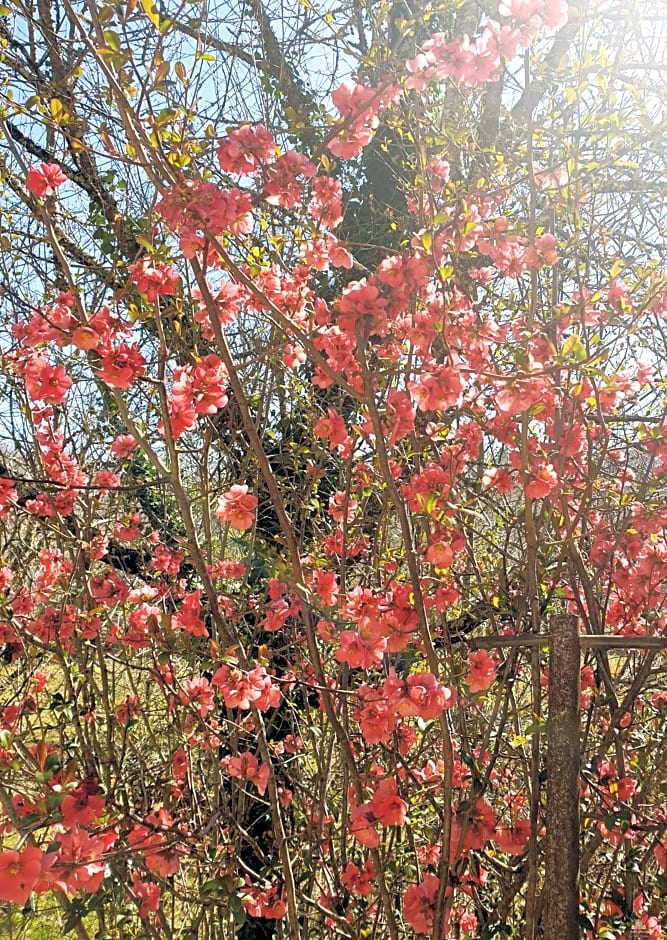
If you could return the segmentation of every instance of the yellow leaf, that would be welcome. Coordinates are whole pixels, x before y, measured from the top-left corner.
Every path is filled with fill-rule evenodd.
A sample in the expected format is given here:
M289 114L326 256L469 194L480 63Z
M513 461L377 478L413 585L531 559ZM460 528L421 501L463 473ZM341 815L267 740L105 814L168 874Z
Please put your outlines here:
M151 240L142 235L136 235L135 240L137 244L149 252L153 252L153 245Z
M573 358L577 361L584 361L587 355L586 348L578 335L573 334L564 341L562 348L562 356L565 358Z
M156 29L160 30L160 18L154 3L153 0L141 0L141 4L146 14Z
M61 101L56 98L52 98L49 102L49 110L55 122L60 123L64 123L68 116L67 112Z
M622 271L625 266L624 261L617 259L614 263L611 269L610 274L610 278L616 278L621 271Z

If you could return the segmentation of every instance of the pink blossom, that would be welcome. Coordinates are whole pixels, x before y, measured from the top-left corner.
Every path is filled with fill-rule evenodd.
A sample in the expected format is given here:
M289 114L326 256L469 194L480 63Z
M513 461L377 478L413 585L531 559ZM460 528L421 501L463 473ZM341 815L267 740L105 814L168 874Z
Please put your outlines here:
M341 881L345 888L352 893L362 896L367 896L372 893L374 888L376 875L372 860L368 859L364 864L363 869L360 869L356 864L349 862L341 874Z
M67 180L59 164L49 163L41 163L39 166L30 168L27 175L26 184L29 191L35 195L41 197L49 197L55 194L55 190Z
M178 698L182 704L194 706L201 718L205 718L214 707L215 695L215 691L206 678L202 677L191 680L184 681L183 686Z
M257 666L247 673L223 663L214 674L211 681L213 685L221 691L226 707L232 709L248 710L253 706L262 711L266 711L279 705L281 700L281 693L279 688L273 683L263 666Z
M356 841L369 848L376 848L380 842L380 838L376 828L377 821L370 805L365 803L359 806L353 804L350 808L350 832Z
M486 690L492 685L495 680L497 672L497 665L494 656L485 650L479 650L468 653L469 670L466 679L469 690L473 693Z
M387 646L387 640L383 637L377 637L365 639L358 633L354 631L342 631L339 638L340 647L336 652L335 657L338 662L344 662L353 667L365 669L381 663Z
M241 752L236 755L223 758L221 764L232 777L253 783L261 797L265 795L270 775L270 768L268 764L260 762L255 755L250 752Z
M249 493L249 487L245 485L235 484L225 493L221 495L215 512L220 521L228 524L233 528L240 531L248 530L253 525L258 501L256 497Z
M49 404L58 405L64 402L67 392L72 385L72 380L62 365L51 365L44 356L36 356L29 360L25 373L25 380L26 390L29 396L33 400L43 401Z
M419 673L408 676L406 683L407 689L407 694L397 706L398 713L403 716L418 716L425 720L441 717L444 710L450 708L455 704L456 698L455 692L447 687L442 685L432 673Z
M421 883L410 885L405 893L403 900L403 913L406 920L417 934L425 934L430 937L433 932L435 909L435 902L438 894L439 880L435 874L426 873Z
M558 477L552 465L544 463L533 470L529 481L525 487L526 496L535 499L541 499L549 496L558 485Z
M441 569L445 569L449 568L453 560L454 554L450 544L442 542L434 542L429 545L426 554L426 560L436 568Z
M294 208L302 204L305 180L316 175L316 166L302 154L295 151L289 151L265 168L265 185L263 191L264 198L268 204L282 206L288 208Z
M267 163L276 158L276 143L271 133L261 124L254 125L244 125L232 131L219 142L217 153L219 164L222 170L229 173L248 174L252 173L262 165Z
M161 889L159 885L151 881L144 881L136 870L132 875L132 892L134 896L139 902L139 913L140 917L145 918L159 910L161 894Z
M138 291L145 296L148 302L153 303L161 296L171 296L177 293L180 283L180 276L174 268L161 261L153 261L148 255L144 255L140 260L129 266L129 271Z
M385 827L403 825L407 818L408 804L398 795L396 781L389 778L380 782L371 801L370 805L374 816Z
M203 607L201 601L202 590L196 590L185 595L183 599L180 611L172 617L172 627L175 629L181 629L191 636L207 637L209 634L203 619Z
M38 848L31 846L25 846L22 851L10 850L0 853L0 899L20 905L25 905L42 872L45 858L44 854Z
M498 826L494 833L494 839L502 852L515 855L521 854L530 837L531 827L530 820L526 819L521 819L509 826Z
M101 367L97 373L98 377L106 384L112 387L125 389L130 387L135 380L144 373L146 362L136 345L121 344L116 348L104 347L99 350Z
M343 417L334 409L330 407L327 411L327 417L322 417L314 424L313 432L316 437L329 441L332 448L335 447L342 456L349 456L351 449L351 442Z
M312 181L312 195L308 208L312 218L324 228L333 229L339 225L342 220L342 183L337 179L326 176L318 176Z

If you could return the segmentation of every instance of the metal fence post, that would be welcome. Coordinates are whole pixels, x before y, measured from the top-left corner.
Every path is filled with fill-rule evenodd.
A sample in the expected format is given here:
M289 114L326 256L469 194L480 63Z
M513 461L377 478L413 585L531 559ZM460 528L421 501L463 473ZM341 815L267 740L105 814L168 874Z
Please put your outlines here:
M547 758L545 876L542 909L543 940L576 940L579 936L579 806L580 738L579 699L581 661L577 616L560 614L552 616L550 624L548 708L547 731Z

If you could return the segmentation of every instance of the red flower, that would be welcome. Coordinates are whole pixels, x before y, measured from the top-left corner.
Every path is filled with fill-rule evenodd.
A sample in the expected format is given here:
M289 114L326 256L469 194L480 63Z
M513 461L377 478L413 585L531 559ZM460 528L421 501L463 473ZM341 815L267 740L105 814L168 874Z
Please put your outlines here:
M221 496L215 513L221 521L228 524L233 528L240 531L248 530L253 524L255 511L258 503L257 498L249 493L249 486L236 484Z
M133 872L132 877L132 891L135 897L139 902L139 913L140 917L145 918L151 913L158 912L161 894L161 890L160 886L153 882L148 882L142 881L140 876L137 872Z
M200 636L204 637L208 636L208 631L202 617L203 609L201 602L201 589L187 594L186 594L183 600L181 610L172 617L172 628L180 628L192 636Z
M163 262L155 262L145 254L141 259L128 268L139 293L145 296L148 302L153 303L161 296L172 296L176 294L180 285L180 277L176 269Z
M521 854L530 836L531 827L530 820L524 819L520 819L512 826L499 826L495 831L494 840L502 851L511 854Z
M354 839L363 845L369 848L377 848L380 842L379 834L376 829L376 819L370 804L363 804L359 806L352 805L350 809L350 832Z
M417 934L426 934L430 937L433 933L435 906L439 884L438 878L435 874L427 873L420 884L411 884L405 893L403 903L403 913L405 918Z
M475 802L468 818L464 815L462 821L455 817L452 821L452 851L457 850L460 841L461 827L465 822L464 838L461 847L462 851L482 849L487 842L495 838L496 820L493 810L485 800L480 797Z
M265 171L266 183L263 192L263 196L269 204L282 206L288 208L294 208L303 203L303 184L299 178L313 178L316 174L316 167L305 156L294 151L288 151L268 166Z
M5 518L8 512L9 507L14 504L17 499L17 491L13 481L6 478L0 477L0 519Z
M191 705L197 708L198 713L202 719L212 710L214 705L215 691L208 681L204 676L193 680L187 680L183 683L183 687L178 696L180 702L185 705Z
M357 155L371 140L379 122L378 112L388 106L387 95L379 95L375 89L350 81L346 81L332 93L331 98L343 118L349 119L354 115L354 119L345 131L328 143L328 148L333 154L347 160Z
M72 344L78 348L84 350L91 350L96 348L99 344L99 336L93 328L84 324L79 326L72 332L71 339Z
M443 685L430 673L417 673L409 676L407 680L407 696L398 704L397 711L402 717L418 716L425 720L437 718L447 709L453 706L456 700L455 692Z
M387 778L380 783L370 804L375 818L384 826L399 826L405 823L407 816L408 804L397 795L396 781Z
M558 483L558 478L554 469L551 464L544 464L535 469L530 480L525 487L525 495L533 499L541 499L547 497L554 489Z
M312 186L312 197L308 208L313 219L326 228L332 229L338 226L342 220L342 183L338 180L327 176L314 179Z
M454 554L450 545L442 542L436 542L429 545L426 554L426 560L436 568L441 570L449 568L453 560Z
M246 711L253 705L262 711L266 711L279 705L281 700L281 693L279 688L273 684L264 667L258 666L245 674L224 664L214 674L211 681L214 686L221 690L227 708L239 708Z
M432 372L424 371L418 379L410 383L410 388L420 411L424 412L433 411L445 411L451 407L458 407L462 402L463 382L460 374L456 368L449 366L441 366Z
M0 854L0 899L24 906L41 874L43 866L44 855L37 847L27 846L21 852L10 850Z
M339 452L345 457L349 456L351 452L351 441L348 435L344 419L333 408L328 409L327 417L321 417L314 426L313 431L316 437L329 441L332 448L336 447Z
M367 897L373 890L376 874L373 865L372 860L368 859L365 863L363 869L361 869L353 863L348 863L341 875L341 881L345 888L352 893Z
M113 454L120 460L127 458L135 451L138 445L133 436L129 434L124 434L116 437L112 443L110 448Z
M119 838L114 830L92 834L76 825L71 829L58 836L59 848L54 867L57 873L54 882L60 889L72 895L81 890L91 894L96 892L105 876L106 862L105 855Z
M136 346L122 343L116 348L106 347L100 350L100 356L101 368L96 375L107 385L118 388L128 388L138 376L143 374L145 367L145 359Z
M25 374L25 384L28 395L33 401L37 400L56 405L62 404L65 399L68 390L72 384L72 380L62 365L51 365L44 356L36 356L28 364Z
M220 141L217 154L220 166L223 171L231 173L248 174L254 172L261 164L270 162L276 155L276 146L273 136L261 123L255 126L245 125L233 131L225 138Z
M250 752L242 752L235 756L228 756L221 761L221 765L225 767L228 773L234 778L252 782L261 796L265 795L270 774L270 765L258 761L257 757Z
M67 178L63 173L59 164L42 163L37 167L31 167L28 172L26 182L27 187L30 192L40 197L46 197L54 195L56 188L65 182Z
M63 817L64 824L68 827L78 826L87 827L105 813L105 801L104 797L96 793L96 780L87 780L75 789L66 794L60 807Z
M470 693L487 690L492 684L496 678L497 668L496 662L493 656L487 650L479 650L470 653L468 657L470 668L466 680Z
M340 646L335 655L336 661L346 663L352 667L366 669L381 662L387 646L386 638L378 636L363 636L354 631L342 631L339 638Z
M144 863L147 869L163 878L178 873L180 866L178 855L167 847L165 836L156 827L162 822L151 814L145 820L151 824L151 828L137 823L127 837L127 841L135 850L141 852L144 857Z
M246 911L252 916L268 919L282 919L286 912L286 906L283 900L276 895L276 887L270 886L264 889L251 885L246 875L246 887L241 898L241 902Z
M400 719L396 713L394 703L382 696L381 690L374 690L368 689L364 698L373 695L377 695L377 700L369 699L364 706L356 710L353 715L354 719L359 722L362 735L367 744L371 744L389 740Z
M315 594L324 606L334 606L338 598L339 590L338 579L335 572L321 569L318 569L313 572L312 585Z

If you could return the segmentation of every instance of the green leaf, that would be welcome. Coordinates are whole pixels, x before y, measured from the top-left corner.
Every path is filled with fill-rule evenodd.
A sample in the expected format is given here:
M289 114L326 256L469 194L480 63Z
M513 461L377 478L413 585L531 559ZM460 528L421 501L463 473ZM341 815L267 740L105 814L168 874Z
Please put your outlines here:
M230 899L230 906L233 916L235 924L241 926L245 923L247 915L239 897L235 895Z
M210 879L202 884L200 888L200 894L205 896L206 895L215 894L219 892L223 887L221 881L214 879Z
M584 361L587 357L587 352L586 348L577 334L573 334L566 339L562 347L561 354L564 359L572 358L578 362Z
M112 30L105 30L103 34L107 46L115 52L119 54L122 50L122 46L120 38L116 32Z

